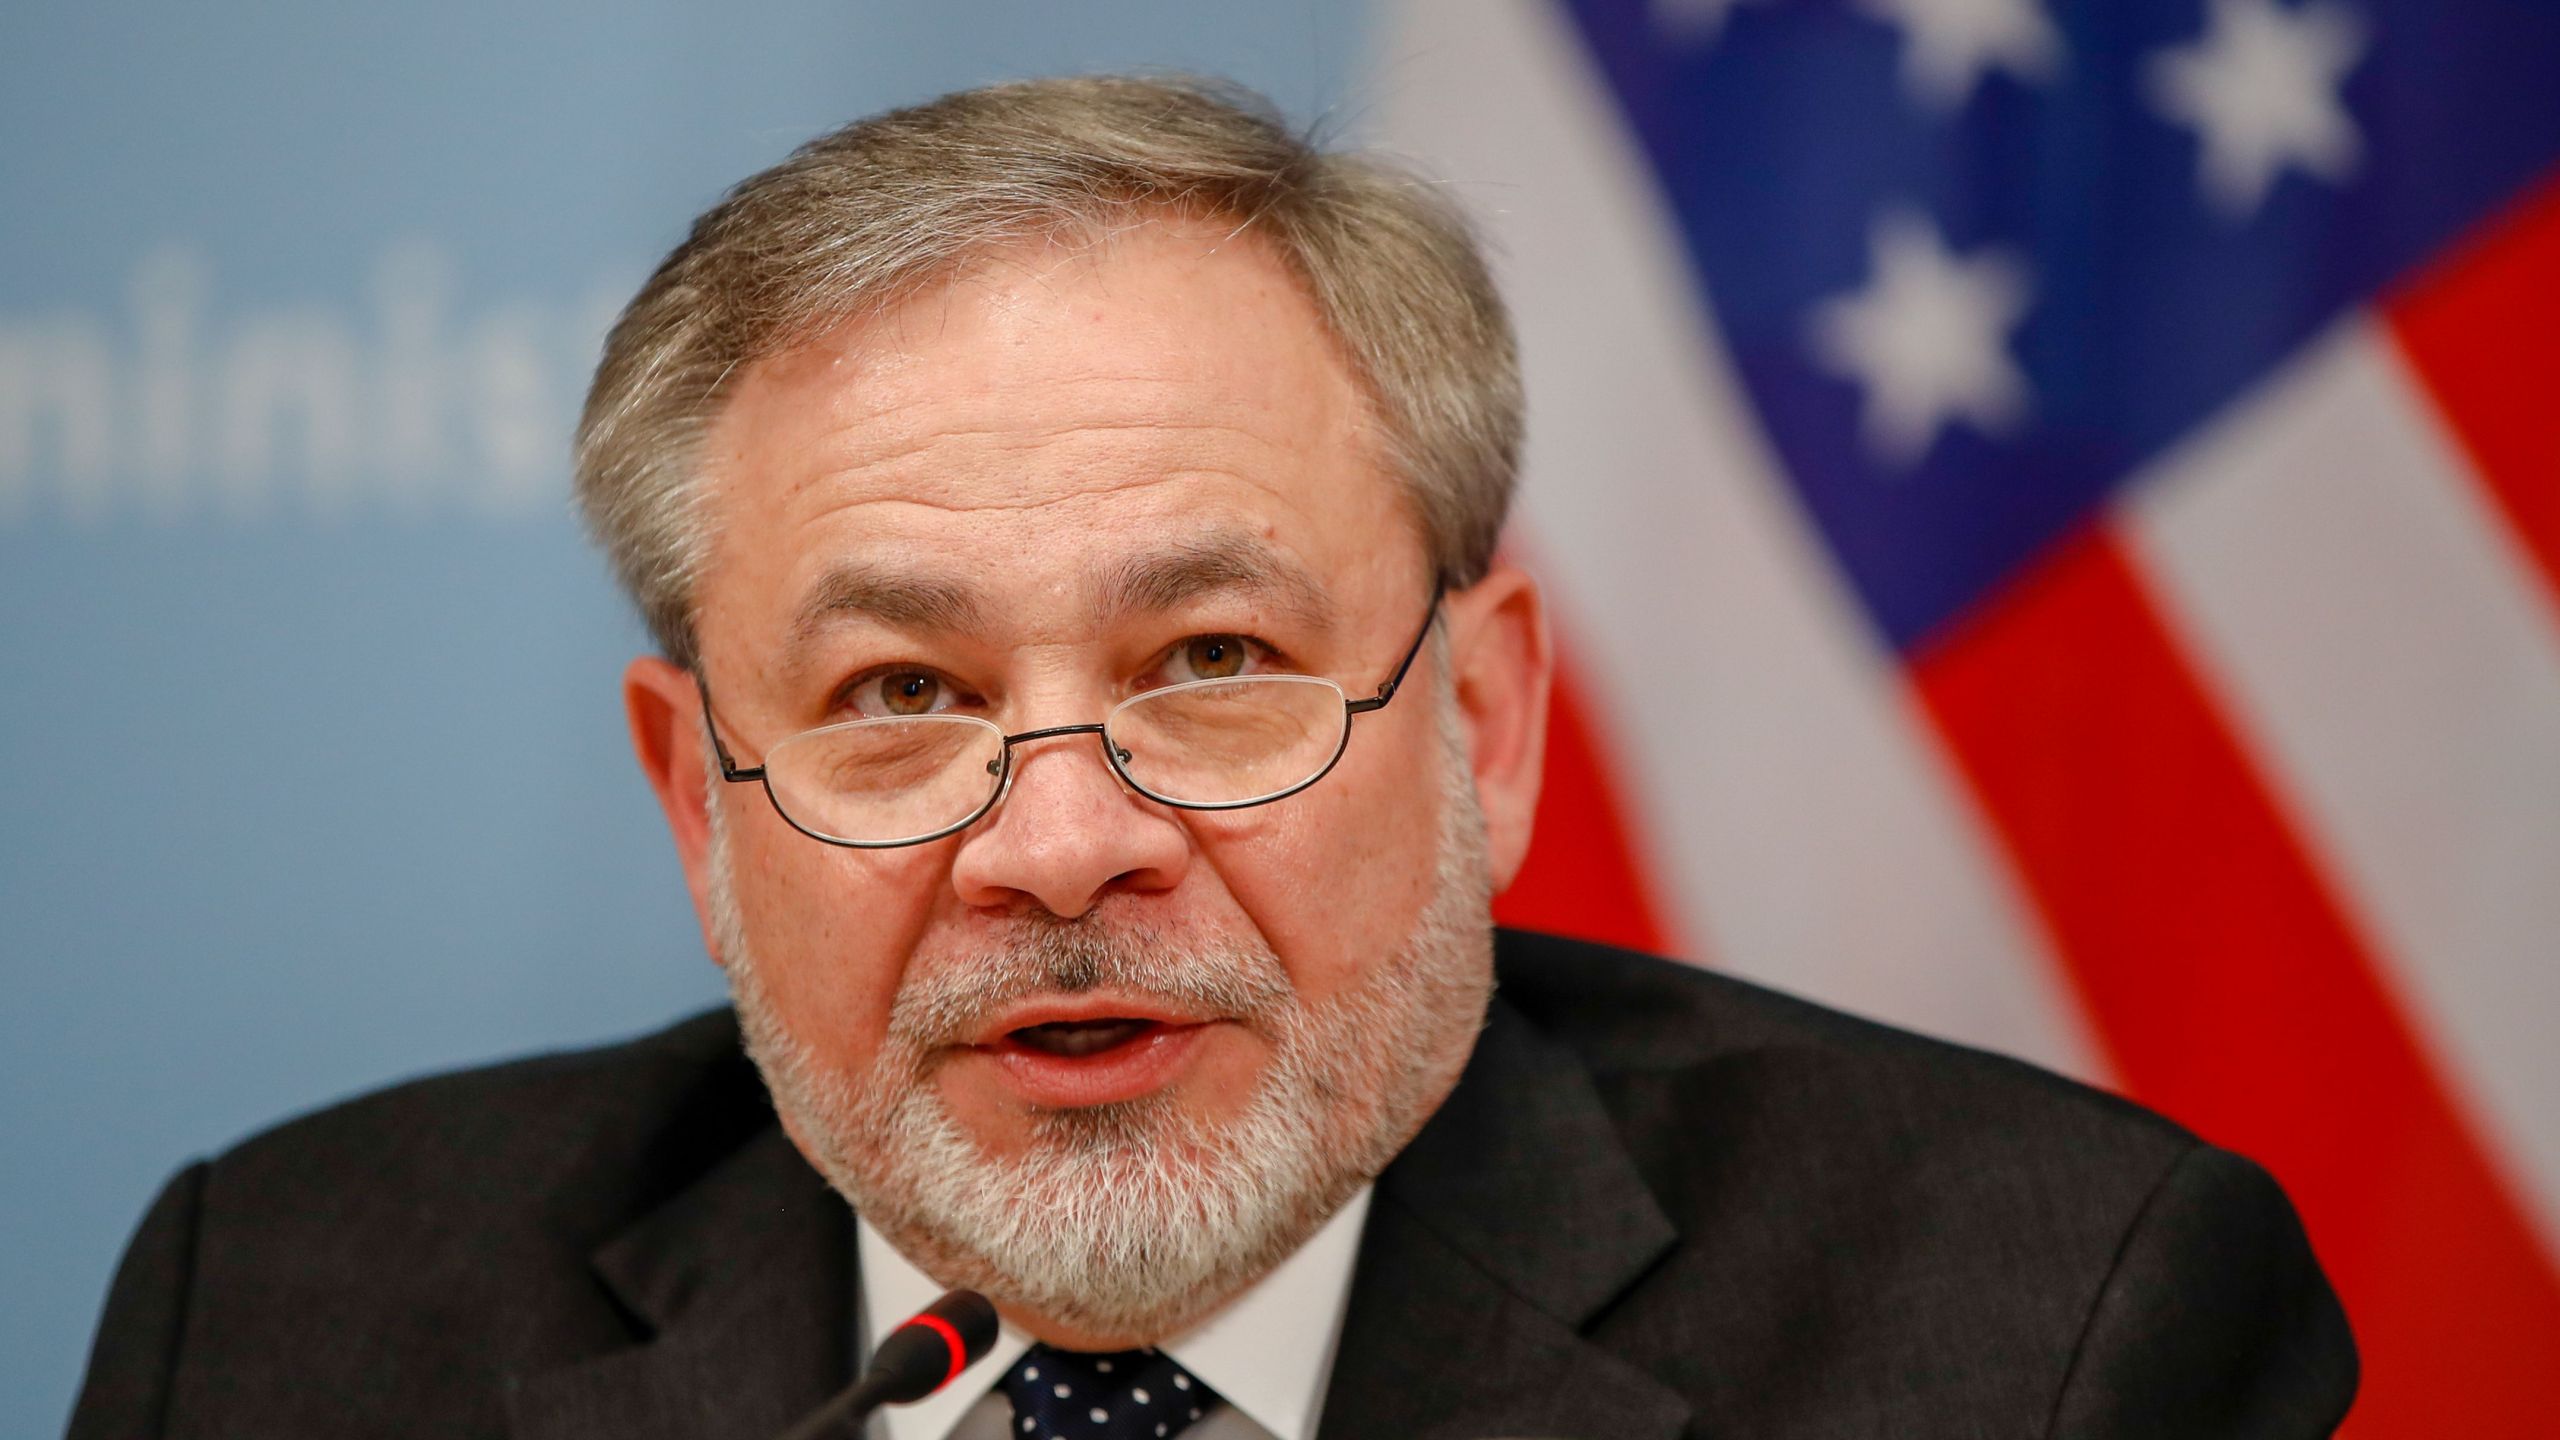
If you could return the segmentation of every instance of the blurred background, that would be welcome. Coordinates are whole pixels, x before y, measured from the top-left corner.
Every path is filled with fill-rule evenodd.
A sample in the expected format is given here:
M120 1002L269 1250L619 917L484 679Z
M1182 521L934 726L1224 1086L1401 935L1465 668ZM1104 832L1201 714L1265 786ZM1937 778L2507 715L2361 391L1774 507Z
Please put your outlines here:
M1532 389L1532 445L1513 551L1551 584L1567 669L1538 844L1504 918L1665 951L2121 1089L2270 1164L2297 1199L2366 1348L2358 1436L2547 1434L2545 1371L2560 1344L2560 208L2560 16L2535 0L1388 0L488 5L15 6L0 27L0 1133L0 1410L13 1434L59 1431L118 1249L161 1178L284 1116L423 1071L632 1034L720 1000L666 840L622 739L616 676L642 640L569 513L566 442L603 327L696 211L806 137L868 111L1011 75L1152 67L1230 75L1326 133L1409 155L1482 221L1519 315Z

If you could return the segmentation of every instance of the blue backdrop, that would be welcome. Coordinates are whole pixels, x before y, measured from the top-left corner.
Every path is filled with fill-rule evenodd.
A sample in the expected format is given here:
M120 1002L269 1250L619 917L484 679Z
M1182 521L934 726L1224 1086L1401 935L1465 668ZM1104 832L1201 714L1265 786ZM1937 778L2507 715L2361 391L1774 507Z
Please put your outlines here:
M425 1070L632 1033L718 998L669 849L622 739L616 677L640 638L570 516L565 451L576 404L611 309L718 191L816 132L873 109L1008 75L1151 66L1228 73L1303 119L1331 113L1356 129L1369 0L853 3L531 5L455 0L389 15L350 5L16 4L0 29L0 693L0 955L8 983L1 1021L0 1431L58 1433L121 1241L166 1173L288 1113Z

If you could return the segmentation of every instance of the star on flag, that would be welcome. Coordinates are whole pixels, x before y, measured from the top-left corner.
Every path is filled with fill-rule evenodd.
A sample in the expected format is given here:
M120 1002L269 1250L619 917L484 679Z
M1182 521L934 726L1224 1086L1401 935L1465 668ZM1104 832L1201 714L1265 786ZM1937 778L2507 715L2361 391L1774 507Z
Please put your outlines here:
M2212 0L2205 34L2193 45L2155 56L2147 75L2152 103L2161 116L2195 130L2200 141L2199 178L2205 195L2227 218L2243 222L2255 214L2280 175L2289 168L2334 184L2351 177L2361 157L2361 139L2341 95L2341 86L2364 52L2367 35L2357 14L2332 0L2314 0L2290 10L2273 0Z
M1860 0L1859 9L1904 31L1902 66L1904 86L1916 99L1941 110L1953 110L1969 99L1982 79L1994 70L2005 70L2024 81L2046 83L2056 77L2062 67L2065 47L2038 0Z
M2029 308L2030 288L2024 264L2002 251L1988 251L1962 257L1951 252L1933 222L1917 212L1897 209L1884 213L1870 234L1870 272L1865 290L1825 302L1814 315L1812 345L1825 367L1858 383L1866 395L1861 422L1871 452L1904 469L1922 459L1945 426L1960 418L1988 435L2012 430L2027 412L2030 390L2026 377L2007 349L2007 337Z

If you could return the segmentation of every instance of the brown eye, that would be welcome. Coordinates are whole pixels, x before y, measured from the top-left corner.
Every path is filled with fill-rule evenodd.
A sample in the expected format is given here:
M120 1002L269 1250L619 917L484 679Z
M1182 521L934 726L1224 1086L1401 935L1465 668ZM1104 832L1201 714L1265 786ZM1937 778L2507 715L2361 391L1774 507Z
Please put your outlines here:
M895 716L931 713L940 697L940 681L932 674L920 672L897 672L880 677L875 683L882 713Z
M1227 678L1240 672L1246 657L1246 644L1241 637L1233 635L1208 635L1195 637L1185 643L1183 656L1194 678L1205 679Z

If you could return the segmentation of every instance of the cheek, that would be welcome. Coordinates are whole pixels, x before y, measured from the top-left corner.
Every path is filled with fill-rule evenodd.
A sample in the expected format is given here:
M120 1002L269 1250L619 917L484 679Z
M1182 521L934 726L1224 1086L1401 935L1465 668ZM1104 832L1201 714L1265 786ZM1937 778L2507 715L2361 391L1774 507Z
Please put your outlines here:
M882 852L859 852L817 843L777 823L738 846L736 900L757 973L769 998L799 1040L845 1069L865 1068L878 1052L906 962L931 912L937 845Z
M1305 793L1246 814L1267 817L1267 822L1223 833L1201 832L1202 849L1237 903L1286 965L1302 999L1315 1002L1353 985L1399 945L1431 899L1436 879L1436 843L1439 799L1429 755L1376 744L1364 754L1360 747L1362 736L1335 772Z

